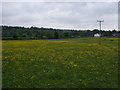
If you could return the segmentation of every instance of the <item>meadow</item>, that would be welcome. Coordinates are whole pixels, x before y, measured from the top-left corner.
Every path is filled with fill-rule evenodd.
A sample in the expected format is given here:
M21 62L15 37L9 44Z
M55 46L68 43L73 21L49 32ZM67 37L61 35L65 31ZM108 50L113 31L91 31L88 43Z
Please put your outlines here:
M2 72L3 88L118 88L118 38L101 38L101 44L99 44L99 42L100 38L97 38L92 37L88 38L82 38L62 39L40 40L3 40L2 43Z

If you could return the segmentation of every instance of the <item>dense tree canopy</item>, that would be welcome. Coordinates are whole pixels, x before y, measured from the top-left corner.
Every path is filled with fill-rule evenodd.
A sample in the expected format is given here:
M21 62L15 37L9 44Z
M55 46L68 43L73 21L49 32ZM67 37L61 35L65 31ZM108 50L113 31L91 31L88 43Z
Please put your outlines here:
M120 35L120 31L112 30L113 31L108 30L110 31L104 31L106 30L99 31L98 29L90 30L68 30L60 29L46 28L40 27L42 28L34 27L27 28L23 27L11 26L0 26L1 27L2 27L2 39L14 39L12 40L17 39L23 39L21 40L28 39L54 39L65 38L69 38L84 37L92 37L95 35L93 34L100 33L101 33L103 37L119 37Z

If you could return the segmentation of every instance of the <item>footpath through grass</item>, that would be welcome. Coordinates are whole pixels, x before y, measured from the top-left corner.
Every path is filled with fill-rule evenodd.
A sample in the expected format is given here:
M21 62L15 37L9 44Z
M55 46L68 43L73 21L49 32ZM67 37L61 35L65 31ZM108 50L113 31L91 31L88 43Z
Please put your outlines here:
M98 45L99 41L99 38L75 38L71 39L66 39L44 40L7 40L3 41L2 55L3 75L2 80L3 78L3 88L117 88L118 86L118 38L102 38L102 43Z

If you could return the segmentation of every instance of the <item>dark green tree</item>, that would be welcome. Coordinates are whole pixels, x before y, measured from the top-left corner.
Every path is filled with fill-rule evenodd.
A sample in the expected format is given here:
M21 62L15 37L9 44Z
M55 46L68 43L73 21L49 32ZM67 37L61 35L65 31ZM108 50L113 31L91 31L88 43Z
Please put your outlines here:
M55 31L54 34L54 39L58 39L59 38L59 34L58 31Z
M18 35L13 35L13 39L18 39Z

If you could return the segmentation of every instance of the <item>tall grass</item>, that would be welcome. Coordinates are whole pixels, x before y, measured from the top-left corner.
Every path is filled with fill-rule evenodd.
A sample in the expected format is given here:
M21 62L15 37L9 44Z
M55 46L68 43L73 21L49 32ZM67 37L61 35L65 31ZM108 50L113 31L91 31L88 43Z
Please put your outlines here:
M101 38L102 42L103 43L99 44L99 38L74 38L74 39L42 40L13 40L3 41L3 46L2 50L3 54L2 60L3 68L3 88L117 88L118 86L118 38Z

